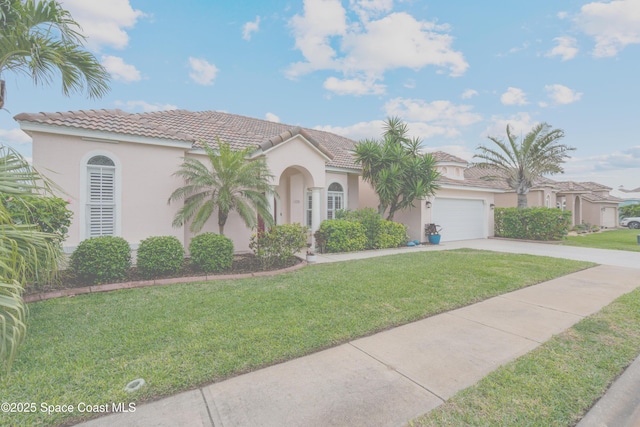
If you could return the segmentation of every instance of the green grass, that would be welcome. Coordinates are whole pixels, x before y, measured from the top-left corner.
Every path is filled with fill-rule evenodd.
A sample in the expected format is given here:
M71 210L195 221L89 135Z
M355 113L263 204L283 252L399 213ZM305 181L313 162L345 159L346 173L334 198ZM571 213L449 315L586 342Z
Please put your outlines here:
M549 258L465 250L436 252L417 252L371 259L310 266L295 272L270 277L143 288L65 298L30 304L29 330L26 342L13 366L12 377L0 380L3 401L67 404L141 401L173 393L312 352L368 334L478 301L588 267L588 263ZM0 425L48 425L69 421L70 415L37 413L11 416L7 422L0 420ZM123 388L130 380L143 377L149 385L134 395L125 395Z
M565 245L606 249L611 249L631 251L636 251L640 252L640 246L637 242L637 237L640 233L640 230L622 229L624 230L614 230L568 237L563 243Z
M640 347L640 288L619 298L600 312L581 321L563 333L554 337L540 347L492 373L477 384L460 392L444 404L430 413L413 421L411 426L530 426L573 426L605 391L609 384L637 357Z

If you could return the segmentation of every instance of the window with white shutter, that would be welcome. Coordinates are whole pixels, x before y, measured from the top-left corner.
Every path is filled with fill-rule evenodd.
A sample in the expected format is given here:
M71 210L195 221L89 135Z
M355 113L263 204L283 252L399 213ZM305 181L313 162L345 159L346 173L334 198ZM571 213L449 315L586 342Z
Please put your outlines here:
M87 202L86 206L87 230L87 238L109 235L115 235L116 225L115 164L109 157L99 155L91 158L87 164Z

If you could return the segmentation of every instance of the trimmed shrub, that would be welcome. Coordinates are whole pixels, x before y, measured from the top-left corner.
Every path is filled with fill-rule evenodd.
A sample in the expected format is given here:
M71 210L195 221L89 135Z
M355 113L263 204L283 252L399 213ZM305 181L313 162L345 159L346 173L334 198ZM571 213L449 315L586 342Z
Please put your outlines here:
M81 242L71 256L71 260L70 267L80 279L92 284L107 283L122 280L126 277L126 273L131 265L131 256L129 244L122 237L106 236L102 236L85 240Z
M189 245L189 250L192 263L199 269L207 273L223 271L232 268L234 248L232 240L222 235L209 232L198 235L193 238Z
M495 226L495 236L502 237L533 240L560 240L566 235L570 227L571 222L572 212L558 209L542 208L527 208L523 209L513 208L497 208L494 210Z
M379 239L378 237L380 233L383 219L381 215L373 208L364 208L353 211L345 210L338 211L336 215L336 219L342 219L348 221L361 223L364 226L365 234L367 241L364 249L374 249L379 248L376 244Z
M406 227L402 224L386 220L373 208L365 208L354 211L339 211L337 215L337 219L360 223L364 228L366 239L365 249L375 249L399 247L407 243L408 237L406 231Z
M322 222L319 229L314 235L316 242L321 252L325 253L360 251L365 249L367 241L365 233L365 227L360 223L337 219L335 220L326 220Z
M404 246L407 242L409 238L408 238L405 225L391 221L386 220L382 220L380 224L380 229L374 245L375 248L394 248Z
M154 236L143 240L140 244L137 253L137 267L144 278L152 278L169 274L174 274L180 272L183 266L185 255L185 251L181 242L175 236Z
M307 228L299 224L283 224L274 226L270 230L263 232L259 232L251 236L250 247L256 256L260 261L263 269L268 269L277 266L285 266L291 263L295 258L296 253L307 247Z

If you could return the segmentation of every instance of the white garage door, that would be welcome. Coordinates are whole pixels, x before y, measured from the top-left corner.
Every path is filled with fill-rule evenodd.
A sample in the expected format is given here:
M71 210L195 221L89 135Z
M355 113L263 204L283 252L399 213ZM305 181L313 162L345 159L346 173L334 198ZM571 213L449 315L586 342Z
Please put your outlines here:
M616 224L616 209L612 207L608 207L604 209L603 216L603 221L602 226L609 228L615 228Z
M488 225L485 213L484 204L482 200L435 198L432 207L432 221L442 227L441 238L442 241L448 241L472 239L483 238L487 237L486 230Z

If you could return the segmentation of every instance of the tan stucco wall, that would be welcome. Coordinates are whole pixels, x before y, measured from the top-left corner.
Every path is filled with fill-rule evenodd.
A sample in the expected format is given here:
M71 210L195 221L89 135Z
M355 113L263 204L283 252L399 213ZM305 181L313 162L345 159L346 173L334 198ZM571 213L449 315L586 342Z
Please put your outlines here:
M279 178L286 169L298 166L300 172L305 175L306 180L305 184L309 187L322 187L325 182L325 166L327 159L322 155L312 145L299 135L290 140L282 143L266 152L265 155L267 164L274 178L273 185L278 185Z
M541 189L539 190L531 190L527 195L527 201L528 207L546 207L546 199L548 195L550 203L548 207L555 208L556 206L556 194L549 189ZM495 203L497 207L517 207L517 196L515 192L511 192L507 193L497 193L495 196Z
M593 203L583 199L582 214L583 215L582 219L584 223L604 227L613 228L618 225L618 218L617 205L606 203ZM603 209L608 210L607 215ZM606 221L609 217L610 221ZM611 212L612 209L615 212Z
M120 181L117 185L120 190L119 206L121 210L119 228L121 236L134 246L144 238L161 235L172 235L183 241L184 235L182 229L175 229L171 225L175 212L179 209L178 205L167 206L168 195L181 183L178 179L171 176L181 164L184 151L179 148L159 147L127 143L108 143L89 141L77 137L38 133L33 133L33 164L62 188L65 193L60 196L73 202L69 207L74 213L68 239L64 243L68 250L73 249L85 236L81 199L86 188L81 188L82 177L86 170L86 161L94 155L102 154L111 157L117 165L116 179Z

